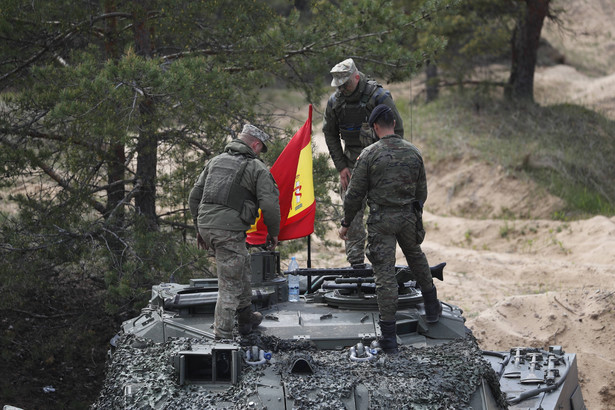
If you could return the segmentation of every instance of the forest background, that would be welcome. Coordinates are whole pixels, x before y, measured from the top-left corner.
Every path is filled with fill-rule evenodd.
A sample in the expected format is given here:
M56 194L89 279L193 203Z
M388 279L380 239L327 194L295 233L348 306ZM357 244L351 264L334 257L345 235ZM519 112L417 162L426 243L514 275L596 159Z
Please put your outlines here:
M341 60L352 56L361 70L388 85L405 120L407 137L422 150L428 167L427 238L424 248L430 260L447 259L450 271L442 287L442 297L465 308L468 324L485 348L509 348L511 343L544 345L557 342L579 353L583 393L589 408L607 408L615 396L612 345L613 296L615 172L609 164L615 153L613 83L614 44L609 22L614 17L608 0L446 1L214 1L181 3L152 0L58 2L5 0L0 7L0 138L1 195L0 224L0 308L2 312L0 402L28 408L87 408L96 398L102 382L108 343L122 321L134 316L147 301L152 283L211 275L211 261L195 247L192 218L187 209L187 194L206 160L217 153L248 121L264 128L277 139L264 161L271 165L306 115L309 102L320 115L330 92L328 69ZM314 125L317 263L344 265L340 245L331 234L341 212L336 197L337 173L332 169L316 121ZM305 242L298 240L280 244L283 257L300 252ZM520 329L511 319L532 316L537 327Z

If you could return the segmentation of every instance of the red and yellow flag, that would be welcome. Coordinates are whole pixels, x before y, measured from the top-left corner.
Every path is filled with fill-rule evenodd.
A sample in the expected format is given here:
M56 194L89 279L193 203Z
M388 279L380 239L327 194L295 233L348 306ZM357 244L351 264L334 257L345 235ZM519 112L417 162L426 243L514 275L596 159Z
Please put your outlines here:
M279 240L287 240L299 238L309 235L314 232L315 206L311 137L312 115L312 105L309 105L309 118L288 143L270 170L279 188L279 199L281 218ZM254 245L266 243L267 230L262 217L261 210L255 222L247 232L247 243Z

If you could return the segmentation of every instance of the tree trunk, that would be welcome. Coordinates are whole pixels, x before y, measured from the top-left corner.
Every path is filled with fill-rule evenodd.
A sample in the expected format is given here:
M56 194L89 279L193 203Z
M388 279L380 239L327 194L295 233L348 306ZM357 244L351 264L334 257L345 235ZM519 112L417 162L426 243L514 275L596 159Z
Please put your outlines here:
M116 139L111 138L108 150L108 163L107 176L109 188L107 190L107 203L105 215L105 219L112 218L111 225L122 227L124 220L124 210L121 204L125 197L125 184L118 181L123 181L125 174L124 170L126 158L125 153L125 145ZM120 55L117 43L117 18L113 17L105 20L105 52L108 60L117 61ZM111 14L117 9L115 0L104 0L105 13Z
M141 123L136 150L138 155L136 174L137 182L140 186L135 195L135 204L138 213L145 217L149 230L156 230L158 226L156 214L156 179L157 157L157 140L155 136L155 130L151 128L154 106L154 102L149 96L145 100L139 104L139 108L141 119Z
M511 72L508 85L506 92L507 97L514 99L533 101L534 99L533 93L534 77L540 36L544 20L549 13L549 6L550 0L525 0L525 4L524 9L517 21L515 26L511 43L512 47L512 61Z
M428 61L426 68L426 104L437 99L439 94L439 84L438 70L436 65Z
M157 146L156 131L153 127L155 105L152 97L145 94L144 99L139 105L140 124L137 146L137 165L136 174L137 182L140 186L135 195L135 203L137 212L144 216L149 230L156 230L158 226L156 214L156 190ZM148 5L148 0L134 0L134 27L135 49L137 54L149 59L152 55L152 41L147 19Z

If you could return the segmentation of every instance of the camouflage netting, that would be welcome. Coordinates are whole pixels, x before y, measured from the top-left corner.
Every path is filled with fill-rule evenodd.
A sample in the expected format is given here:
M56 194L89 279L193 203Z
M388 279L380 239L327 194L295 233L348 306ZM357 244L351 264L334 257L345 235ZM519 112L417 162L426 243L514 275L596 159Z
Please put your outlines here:
M396 356L383 356L372 362L356 362L348 360L348 351L322 351L305 342L290 342L271 337L253 336L240 342L246 346L255 345L273 353L274 361L263 366L243 366L240 384L217 391L205 391L204 386L178 386L170 358L177 352L191 349L191 345L201 343L195 339L176 339L163 344L157 344L126 335L120 341L107 370L107 376L98 401L92 405L92 409L146 409L153 408L176 409L248 409L248 403L258 387L265 367L271 365L285 386L286 394L295 401L292 409L345 409L343 399L351 396L354 386L363 385L369 392L369 409L405 408L410 409L470 409L470 397L484 378L490 386L502 408L506 407L496 376L489 363L485 361L475 341L471 336L441 345L418 348L400 345L400 354ZM290 374L290 366L298 357L309 358L315 374L307 375ZM141 385L130 398L123 395L125 384Z

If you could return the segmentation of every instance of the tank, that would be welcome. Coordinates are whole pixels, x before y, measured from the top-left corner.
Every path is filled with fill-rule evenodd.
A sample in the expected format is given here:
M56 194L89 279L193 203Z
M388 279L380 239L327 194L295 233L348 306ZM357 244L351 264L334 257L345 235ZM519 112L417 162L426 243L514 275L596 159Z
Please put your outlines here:
M253 252L252 257L252 308L263 313L263 322L251 335L225 340L214 340L213 325L217 288L217 279L191 279L189 284L163 283L153 287L150 301L139 316L124 322L119 333L113 338L105 381L98 400L91 407L97 409L391 409L586 409L578 380L576 354L565 352L561 346L548 346L543 349L515 346L504 352L482 351L468 328L460 308L444 302L442 316L437 324L426 323L421 291L412 280L400 283L398 312L396 317L399 354L387 356L379 348L379 317L372 270L347 268L300 268L297 272L302 277L300 302L288 303L288 287L277 252ZM405 266L396 266L397 278L412 278L412 272ZM433 277L443 280L444 262L431 268Z

